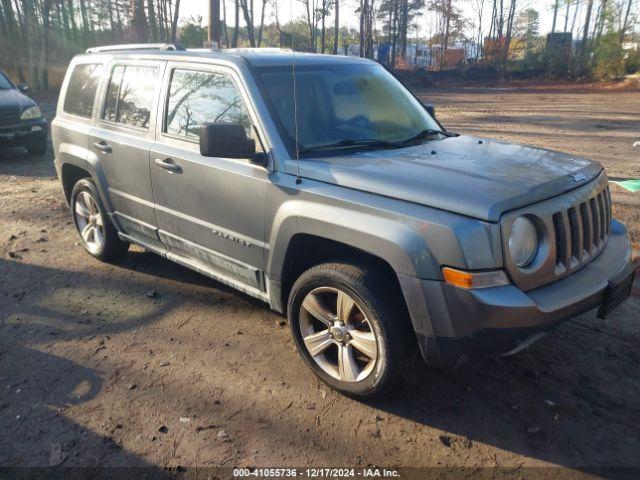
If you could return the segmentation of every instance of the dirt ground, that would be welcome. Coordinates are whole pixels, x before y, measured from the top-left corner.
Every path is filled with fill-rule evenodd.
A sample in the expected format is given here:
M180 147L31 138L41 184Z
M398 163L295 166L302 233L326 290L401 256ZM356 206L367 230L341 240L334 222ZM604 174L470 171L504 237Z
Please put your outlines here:
M82 251L54 173L51 155L32 159L16 150L0 153L0 466L143 466L160 469L217 466L315 466L472 467L468 474L481 472L483 467L503 467L525 479L528 466L568 467L564 475L584 475L591 467L640 466L640 286L637 282L632 297L604 322L592 312L561 324L557 331L515 357L477 360L448 375L417 364L392 398L361 403L333 392L316 380L296 353L283 319L260 303L157 256L135 249L115 265L102 264ZM493 90L425 91L422 97L435 103L440 119L451 130L538 145L598 159L616 178L640 178L640 149L631 146L640 136L640 92L603 93ZM640 196L612 186L615 214L630 225L636 248L640 240Z

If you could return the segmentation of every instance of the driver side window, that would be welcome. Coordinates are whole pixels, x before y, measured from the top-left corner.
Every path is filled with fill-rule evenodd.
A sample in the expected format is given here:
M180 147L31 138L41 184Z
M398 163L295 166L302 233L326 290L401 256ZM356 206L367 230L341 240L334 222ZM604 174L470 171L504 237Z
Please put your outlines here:
M253 125L242 98L236 86L227 74L181 69L174 69L171 75L165 117L164 132L168 134L196 142L199 138L199 128L204 123L231 123L243 125L248 137L254 137Z

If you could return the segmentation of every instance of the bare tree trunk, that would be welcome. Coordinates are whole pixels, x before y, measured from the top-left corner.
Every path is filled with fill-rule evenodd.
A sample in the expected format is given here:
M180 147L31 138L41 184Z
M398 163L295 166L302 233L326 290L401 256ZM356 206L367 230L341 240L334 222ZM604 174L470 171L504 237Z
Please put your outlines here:
M315 20L315 12L312 20L311 10L312 10L311 4L311 0L304 0L304 5L306 9L306 16L309 33L309 45L308 47L311 52L315 52L315 45L314 38L313 23Z
M82 45L85 46L87 45L89 29L89 24L88 17L87 13L86 0L80 0L80 8L82 23Z
M117 25L118 25L117 30L117 34L120 36L123 30L122 17L121 19L120 9L119 5L118 0L115 0L116 17Z
M551 33L553 33L555 32L557 17L558 10L559 4L559 0L555 0L554 7L553 19Z
M572 21L571 30L572 38L574 35L574 33L577 19L579 8L580 10L580 6L579 2L576 2L575 6L574 13Z
M364 58L364 44L365 40L364 35L365 24L366 0L360 0L360 6L359 29L359 56Z
M567 34L569 16L570 10L570 1L568 0L566 0L566 4L565 17L564 27L563 32Z
M325 23L327 4L327 0L322 0L321 24L321 53L324 54L325 52L325 36L326 32Z
M5 14L5 22L7 26L7 38L12 43L16 43L21 42L19 32L19 26L16 19L12 5L10 0L0 0ZM24 73L20 65L20 53L16 52L16 55L9 55L10 63L11 65L18 75L20 83L26 82L25 81Z
M253 3L251 0L240 0L240 6L242 10L246 25L248 38L250 43L251 48L256 46L255 41L253 20L254 16Z
M132 41L138 43L142 43L146 42L147 36L147 20L144 5L144 0L131 0L131 13L130 36Z
M337 56L338 50L339 27L339 0L335 0L335 6L334 37L333 54Z
M263 29L264 28L265 12L266 5L268 2L268 0L262 0L261 19L258 35L258 37L257 46L260 47L262 43Z
M149 26L150 40L156 43L159 39L158 30L158 26L156 18L156 15L153 3L153 0L147 0L147 18Z
M226 5L226 0L222 0L222 11L224 31L224 35L226 48L229 48L230 44L229 43L229 38L227 22Z
M233 48L237 48L238 44L239 28L239 24L240 8L239 1L241 0L234 0L235 16L234 32L233 36L232 45Z
M508 61L509 50L513 32L513 27L515 16L516 4L517 0L512 0L510 6L507 23L507 29L505 41L505 45L503 57L505 68Z
M401 41L400 56L404 59L406 55L407 36L408 26L408 0L401 0L401 12L400 33Z
M41 87L44 91L49 89L48 64L47 66L50 41L50 18L51 0L43 0L42 11L42 40L41 63Z
M391 30L392 34L391 39L392 44L391 47L391 65L394 69L396 65L397 51L397 39L398 17L398 7L397 0L394 0L392 3L393 12L392 13L392 23Z
M624 40L625 35L629 27L629 18L633 0L628 0L627 2L627 6L624 18L621 29L620 30L620 42L621 44Z
M587 0L587 8L584 25L583 29L583 33L581 45L581 54L586 54L590 22L593 5L593 0Z
M452 0L445 0L445 23L444 28L443 43L441 53L441 60L440 65L442 69L442 67L446 61L446 54L448 47L450 31L450 25L452 6Z
M372 59L373 57L373 30L374 24L373 26L374 14L374 0L369 0L368 9L367 33L366 42L366 57Z
M164 0L156 0L156 8L158 19L159 37L162 42L166 42L167 40L166 16L165 9L165 4ZM117 5L117 0L116 0L116 7Z
M601 0L600 9L600 13L597 20L596 25L596 31L594 32L596 35L596 41L601 37L605 22L607 9L607 0Z
M16 12L18 19L22 36L22 45L26 51L28 76L31 83L35 83L39 81L36 77L33 54L34 54L30 27L32 22L32 15L33 13L27 0L22 0L22 13L21 15L17 0L16 1Z
M176 0L174 11L173 19L171 27L171 43L176 42L177 34L177 26L179 17L180 1L181 0Z

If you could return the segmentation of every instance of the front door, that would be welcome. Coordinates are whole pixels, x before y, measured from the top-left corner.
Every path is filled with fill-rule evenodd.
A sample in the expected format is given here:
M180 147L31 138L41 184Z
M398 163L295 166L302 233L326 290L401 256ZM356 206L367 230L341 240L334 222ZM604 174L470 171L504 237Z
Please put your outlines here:
M264 203L268 172L264 167L252 164L246 159L208 158L199 154L199 126L206 122L223 122L241 124L246 128L248 135L256 137L254 123L238 80L231 71L200 65L168 64L163 99L162 120L158 122L157 139L151 150L151 176L160 238L172 259L190 266L254 295L263 296L265 291L263 274L265 261L264 224Z
M109 208L122 232L134 239L153 246L161 247L156 232L156 224L149 168L149 152L155 136L155 107L161 83L158 79L162 72L162 64L158 62L143 62L139 63L120 63L111 65L99 119L92 132L90 147L98 158L97 169L98 174L103 176Z

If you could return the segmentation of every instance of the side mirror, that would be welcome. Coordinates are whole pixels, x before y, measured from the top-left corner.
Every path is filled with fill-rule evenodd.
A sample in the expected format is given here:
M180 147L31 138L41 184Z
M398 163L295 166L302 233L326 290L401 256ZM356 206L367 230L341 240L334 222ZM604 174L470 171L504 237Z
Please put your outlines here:
M29 87L28 84L24 83L20 83L22 84L18 84L17 87L19 91L24 93L25 92L29 91Z
M425 102L424 106L428 113L435 119L436 117L436 113L435 108L433 104L426 104Z
M242 125L238 124L222 123L204 123L200 129L200 151L201 155L206 157L237 158L253 160L256 155L256 149L255 140L247 137L245 129Z

